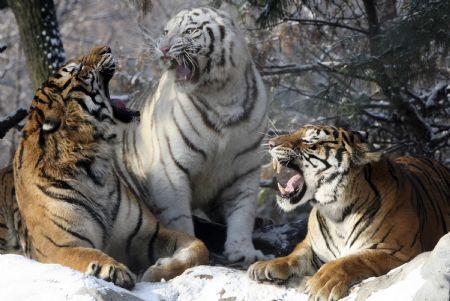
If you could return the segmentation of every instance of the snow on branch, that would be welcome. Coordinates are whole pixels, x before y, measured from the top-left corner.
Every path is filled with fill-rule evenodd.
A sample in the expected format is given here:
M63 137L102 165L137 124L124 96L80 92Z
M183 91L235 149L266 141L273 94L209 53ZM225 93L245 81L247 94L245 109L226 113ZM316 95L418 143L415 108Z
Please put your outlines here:
M337 69L344 66L346 64L338 64L331 62L323 62L316 64L303 64L305 65L293 64L280 65L270 66L264 66L261 71L261 75L266 75L273 76L271 75L293 74L300 74L305 72L314 71L330 71L330 69Z
M336 27L346 29L348 30L353 31L367 35L370 33L366 30L362 28L355 27L340 23L324 20L309 19L289 18L285 18L284 21L289 21L298 22L299 24L306 25L325 26Z
M19 108L19 109L5 117L1 119L0 120L0 139L4 138L4 137L10 129L14 128L15 127L28 115L28 111L27 110L23 108Z

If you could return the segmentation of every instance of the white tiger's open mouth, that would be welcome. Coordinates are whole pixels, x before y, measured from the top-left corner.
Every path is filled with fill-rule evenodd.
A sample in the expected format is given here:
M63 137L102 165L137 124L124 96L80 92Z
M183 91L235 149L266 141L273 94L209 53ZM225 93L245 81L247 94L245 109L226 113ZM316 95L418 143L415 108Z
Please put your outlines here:
M272 164L278 175L283 167L283 166L287 167L294 174L289 177L285 183L279 183L284 181L282 177L277 177L278 181L278 188L280 192L282 198L288 200L290 204L296 204L301 201L305 194L307 189L307 185L306 185L302 170L301 170L296 166L287 162L280 163L277 159L273 158Z
M169 69L174 70L175 72L175 76L176 82L197 82L199 76L199 72L198 67L195 66L196 62L195 58L190 57L190 60L186 59L170 59L169 64ZM166 61L168 58L163 59Z

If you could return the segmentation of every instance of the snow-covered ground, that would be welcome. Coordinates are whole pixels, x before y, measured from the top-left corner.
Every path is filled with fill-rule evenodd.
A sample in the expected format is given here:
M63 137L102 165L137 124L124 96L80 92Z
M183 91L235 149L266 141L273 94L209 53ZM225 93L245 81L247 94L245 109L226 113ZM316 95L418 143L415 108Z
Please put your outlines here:
M180 276L170 281L157 283L138 283L131 292L117 287L112 284L59 265L51 264L42 264L18 255L0 255L0 301L58 301L62 300L79 301L187 301L263 301L268 300L299 301L308 300L307 296L295 288L268 284L261 284L250 280L244 271L224 267L212 266L201 266L190 269ZM351 295L344 300L349 301L369 300L374 301L422 301L426 300L435 301L448 301L450 294L450 233L441 239L435 249L431 252L421 254L410 262L395 269L383 276L366 280L360 285L352 289ZM291 284L296 283L294 278Z
M254 301L273 300L299 301L307 300L307 296L298 292L294 288L286 289L280 286L275 286L268 284L259 284L248 279L245 272L230 268L202 266L187 270L183 275L176 278L171 281L158 283L138 283L132 292L120 288L99 279L86 275L65 267L53 264L42 264L17 255L0 255L0 281L1 285L0 294L0 301L20 301L24 300L43 301L58 301L62 300L81 301L94 301L101 300L114 301L118 300L135 301L155 301L159 300L170 301L181 300L185 301L196 300L210 300L231 301L250 300Z

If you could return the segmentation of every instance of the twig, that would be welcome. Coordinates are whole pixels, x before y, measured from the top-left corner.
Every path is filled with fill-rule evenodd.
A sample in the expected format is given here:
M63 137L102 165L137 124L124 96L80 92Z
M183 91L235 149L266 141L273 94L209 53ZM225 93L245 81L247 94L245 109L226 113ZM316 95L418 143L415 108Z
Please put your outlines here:
M324 20L307 19L289 18L285 18L284 21L292 21L300 23L298 24L309 25L317 25L315 26L322 25L347 29L353 31L354 31L367 35L369 34L369 31L365 30L365 29L353 27L351 26L336 22L332 22Z

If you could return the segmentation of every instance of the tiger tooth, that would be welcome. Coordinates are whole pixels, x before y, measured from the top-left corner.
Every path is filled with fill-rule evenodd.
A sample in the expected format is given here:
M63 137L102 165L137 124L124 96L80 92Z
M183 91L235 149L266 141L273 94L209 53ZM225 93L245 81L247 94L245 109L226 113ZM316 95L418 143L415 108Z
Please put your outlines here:
M281 171L281 165L277 160L277 165L276 172L278 175Z
M272 158L272 165L274 170L276 170L277 166L277 162L279 162L274 158Z
M282 195L285 195L286 193L285 188L279 183L277 183L279 191L280 191Z

